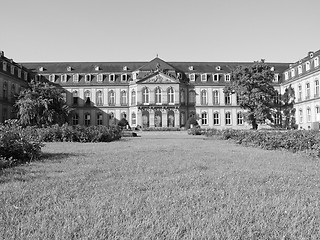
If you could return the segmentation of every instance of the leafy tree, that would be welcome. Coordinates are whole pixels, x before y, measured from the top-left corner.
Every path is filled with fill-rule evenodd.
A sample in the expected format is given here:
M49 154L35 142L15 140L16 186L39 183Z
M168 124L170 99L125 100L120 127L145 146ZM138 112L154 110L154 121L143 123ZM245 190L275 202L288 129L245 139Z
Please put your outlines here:
M282 126L285 128L289 129L296 128L295 116L295 112L294 103L295 94L294 90L290 84L289 87L286 88L284 93L281 98L282 102L281 100L280 110L281 110L283 114L282 121Z
M17 112L18 122L23 126L39 126L37 127L48 126L54 124L62 124L68 121L68 117L70 110L65 101L62 95L62 91L54 86L53 86L48 83L38 82L32 81L29 85L29 87L21 92L15 105Z
M238 100L240 107L246 110L244 115L244 119L251 124L253 129L257 129L259 124L264 123L267 119L272 122L273 120L271 116L272 108L274 106L273 99L276 95L276 91L273 86L272 82L274 78L274 74L270 67L263 60L255 62L249 66L239 66L232 71L230 85L226 86L225 92L229 93L233 93L237 94Z

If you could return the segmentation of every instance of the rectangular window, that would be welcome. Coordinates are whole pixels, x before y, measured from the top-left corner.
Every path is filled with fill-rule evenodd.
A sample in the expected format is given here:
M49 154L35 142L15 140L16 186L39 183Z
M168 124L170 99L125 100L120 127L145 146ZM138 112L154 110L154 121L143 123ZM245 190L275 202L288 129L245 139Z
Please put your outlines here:
M230 81L231 77L230 78L230 74L226 74L225 77L225 81Z
M11 66L11 71L10 71L12 75L14 75L15 69L15 68L12 64Z
M220 119L218 111L217 113L216 111L213 115L213 124L215 125L219 125L220 123Z
M273 80L274 82L278 82L279 78L279 74L274 74L274 79Z
M78 82L79 80L79 74L74 74L73 77L73 82Z
M202 125L207 125L208 124L208 120L207 115L209 115L205 112L204 111L201 115L201 121Z
M207 74L201 74L201 81L207 81Z
M314 58L314 67L318 67L319 65L319 57L315 57L317 58Z
M3 62L3 71L7 71L7 62Z
M114 82L115 80L115 74L110 74L109 76L109 80L110 82Z
M310 99L310 83L306 83L306 99Z
M49 80L50 82L54 82L55 80L55 76L56 75L53 74L49 75Z
M310 61L306 62L306 71L309 71L310 69L310 62L308 62Z
M213 81L219 81L219 74L214 74L213 77Z
M315 80L315 97L319 97L319 80Z
M18 77L21 78L21 76L22 70L20 69L18 69Z
M228 111L225 115L225 124L227 125L231 125L231 113L229 112Z
M88 74L86 75L85 76L85 82L90 82L91 80L91 76L92 75Z
M285 72L285 80L288 80L289 76L289 73L287 72Z
M67 74L62 74L61 77L61 82L67 82Z
M97 76L97 80L98 82L102 82L103 80L103 74L98 74Z
M225 105L231 105L231 94L229 93L225 93Z
M291 77L295 77L295 69L293 69L295 68L291 69Z
M237 125L243 125L243 116L242 112L238 112L237 115Z
M121 81L127 81L127 74L122 74L121 77Z
M190 76L189 77L190 81L195 81L195 74L193 73L188 75Z
M302 66L300 64L298 67L298 74L302 74Z

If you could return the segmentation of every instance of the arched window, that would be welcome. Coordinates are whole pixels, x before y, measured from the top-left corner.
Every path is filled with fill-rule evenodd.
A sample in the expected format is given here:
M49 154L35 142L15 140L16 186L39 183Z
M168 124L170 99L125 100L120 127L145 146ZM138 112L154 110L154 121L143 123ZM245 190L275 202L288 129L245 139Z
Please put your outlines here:
M96 97L96 105L98 106L102 106L103 104L103 93L100 89L98 92L97 90Z
M135 90L132 90L131 95L131 105L136 105L136 94Z
M125 90L121 91L121 95L120 102L121 100L120 104L123 105L127 105L127 94Z
M142 92L143 96L142 97L143 104L149 104L149 89L146 87L145 87Z
M218 90L214 90L213 93L213 105L219 105L219 91Z
M243 113L242 112L238 112L237 115L237 125L243 125Z
M157 104L161 104L161 97L162 99L161 88L159 87L158 86L155 90L155 103Z
M97 112L97 125L103 125L103 115L100 111L98 114Z
M219 112L214 112L213 115L213 124L215 125L219 125L220 123L220 116Z
M78 91L74 90L76 91L73 91L72 96L73 94L73 105L78 105Z
M201 90L201 105L207 105L207 91L205 90Z
M174 90L171 86L169 89L168 87L168 103L170 104L174 104Z
M131 121L132 125L136 125L136 116L135 112L132 112L131 117Z
M225 124L227 125L231 125L231 113L230 112L226 112L225 115Z
M182 89L180 93L180 100L181 104L185 104L185 91Z
M208 116L207 112L202 112L201 115L201 121L202 125L207 125L208 123Z
M115 92L112 90L109 91L108 101L109 105L115 105Z
M89 90L86 90L84 94L85 103L86 105L90 105L91 102L90 97L91 95Z
M91 117L90 113L85 113L84 116L84 122L85 126L90 126L91 118Z
M79 115L76 113L72 115L72 125L78 125L79 123Z
M196 95L195 91L191 90L193 91L189 91L189 103L191 104L195 104L196 100Z

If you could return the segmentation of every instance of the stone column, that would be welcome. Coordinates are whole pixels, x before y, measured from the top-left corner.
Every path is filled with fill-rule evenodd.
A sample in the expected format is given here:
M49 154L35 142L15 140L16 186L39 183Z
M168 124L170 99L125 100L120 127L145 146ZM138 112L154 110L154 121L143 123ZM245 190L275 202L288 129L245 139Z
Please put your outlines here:
M167 110L163 109L161 110L162 114L162 127L167 127L167 120L168 122L167 115Z
M153 109L149 109L149 125L150 127L154 127L154 117L155 113Z
M137 119L136 120L137 126L140 125L138 126L142 126L142 112L139 108L137 111Z
M180 111L177 109L174 110L175 123L175 127L180 127Z

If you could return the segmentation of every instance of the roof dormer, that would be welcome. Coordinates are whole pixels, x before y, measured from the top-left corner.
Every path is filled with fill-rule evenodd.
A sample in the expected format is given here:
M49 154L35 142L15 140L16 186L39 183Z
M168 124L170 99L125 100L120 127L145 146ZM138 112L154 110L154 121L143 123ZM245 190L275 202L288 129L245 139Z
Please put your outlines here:
M68 66L67 69L67 71L72 71L73 70L71 66Z
M128 71L128 67L127 66L123 66L123 71Z
M192 70L193 72L194 68L193 66L189 66L189 68L188 68L191 72Z
M95 68L95 71L100 71L101 70L99 66L95 66L94 70Z
M221 68L220 66L216 66L216 68L215 68L218 72L219 70L220 72Z

